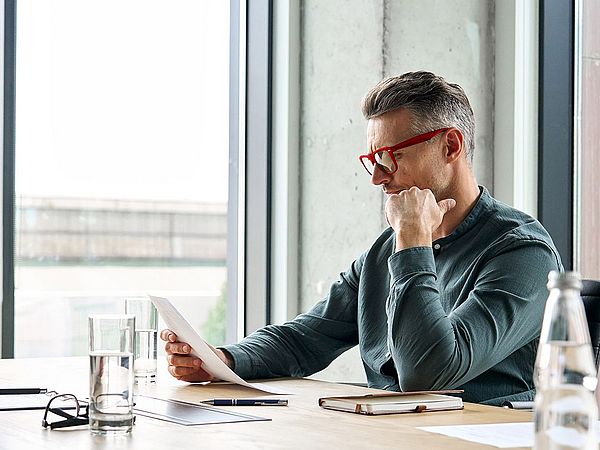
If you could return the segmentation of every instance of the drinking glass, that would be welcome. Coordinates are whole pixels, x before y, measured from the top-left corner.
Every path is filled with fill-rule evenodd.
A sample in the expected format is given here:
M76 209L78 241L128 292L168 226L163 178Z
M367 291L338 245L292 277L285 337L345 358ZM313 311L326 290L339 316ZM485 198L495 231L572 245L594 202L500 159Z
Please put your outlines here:
M133 392L134 374L133 370L134 352L134 339L135 319L133 315L93 315L89 316L90 393L89 415L90 429L93 434L107 435L112 434L125 434L131 432L133 421Z
M135 357L134 366L135 382L139 384L145 384L154 383L156 379L157 367L157 348L158 314L156 308L148 296L144 297L134 297L126 298L125 303L125 312L135 316Z

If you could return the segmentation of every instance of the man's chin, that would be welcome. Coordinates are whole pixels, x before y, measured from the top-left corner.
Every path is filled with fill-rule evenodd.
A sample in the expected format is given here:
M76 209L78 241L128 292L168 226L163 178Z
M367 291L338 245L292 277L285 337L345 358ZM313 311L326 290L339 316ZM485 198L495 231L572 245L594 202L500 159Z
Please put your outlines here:
M393 194L398 194L404 190L405 189L383 189L384 193L388 196L395 195Z
M409 188L382 188L383 192L388 196L398 194L406 190L411 189ZM435 194L437 193L430 188L429 188L433 193L437 200L438 196ZM443 198L449 198L447 197L440 197ZM422 188L425 189L427 188Z

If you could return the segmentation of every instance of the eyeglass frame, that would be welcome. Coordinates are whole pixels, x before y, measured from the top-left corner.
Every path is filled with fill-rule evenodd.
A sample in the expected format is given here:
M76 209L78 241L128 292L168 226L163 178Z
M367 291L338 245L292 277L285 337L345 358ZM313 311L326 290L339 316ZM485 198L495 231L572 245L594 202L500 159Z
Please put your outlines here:
M387 174L394 174L398 169L398 164L394 153L400 149L405 148L428 141L440 134L451 129L452 128L443 128L414 136L393 146L377 148L374 151L367 154L359 155L359 160L369 175L373 175L374 170L371 172L364 160L368 160L372 165L373 169L378 166ZM388 171L385 166L378 163L375 159L375 155L382 152L387 152L394 164L394 168L392 171Z
M57 394L50 399L45 409L42 421L42 427L45 428L55 429L89 424L89 405L86 401L80 400L73 394ZM75 415L69 414L62 409L57 407L53 408L50 407L53 401L61 397L66 398L70 398L74 400L75 404L74 408L69 409L75 409ZM66 419L54 422L48 422L47 417L49 412L53 413ZM82 415L80 412L83 407L85 407L85 411Z

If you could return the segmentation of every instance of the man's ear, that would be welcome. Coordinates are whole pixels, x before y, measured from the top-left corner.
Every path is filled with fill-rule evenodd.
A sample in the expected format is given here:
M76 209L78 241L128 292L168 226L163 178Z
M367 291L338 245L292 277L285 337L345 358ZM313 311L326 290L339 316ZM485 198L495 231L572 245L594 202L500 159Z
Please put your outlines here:
M464 150L464 137L462 133L458 128L452 128L447 131L444 138L446 145L445 147L446 151L446 157L449 162L455 161L462 154Z

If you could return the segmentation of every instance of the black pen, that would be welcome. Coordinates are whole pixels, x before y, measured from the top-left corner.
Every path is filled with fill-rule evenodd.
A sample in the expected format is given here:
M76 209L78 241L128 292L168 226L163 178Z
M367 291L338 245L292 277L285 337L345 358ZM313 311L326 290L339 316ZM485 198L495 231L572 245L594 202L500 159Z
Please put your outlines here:
M288 406L288 399L214 399L208 401L202 402L215 406Z
M10 395L33 394L43 394L47 393L47 389L41 388L0 388L0 395Z

